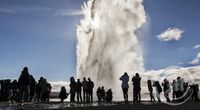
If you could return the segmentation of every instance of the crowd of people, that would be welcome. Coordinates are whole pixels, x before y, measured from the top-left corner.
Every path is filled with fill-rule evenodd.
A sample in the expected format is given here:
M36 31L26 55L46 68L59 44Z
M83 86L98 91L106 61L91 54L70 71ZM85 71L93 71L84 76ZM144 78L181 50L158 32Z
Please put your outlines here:
M163 92L167 102L175 101L179 101L180 102L186 100L186 99L191 100L199 101L199 95L198 97L199 88L198 84L193 84L189 85L187 81L186 83L183 78L179 77L177 77L177 79L172 81L172 83L171 83L166 79L165 78L161 85L159 82L160 81L156 81L152 84L154 85L151 84L151 80L149 80L147 81L149 92L150 90L150 95L151 101L155 101L155 99L152 94L153 88L152 90L152 86L154 87L155 87L156 95L157 98L159 102L161 102L160 99L160 94L163 90ZM170 96L169 95L172 90L172 100L170 100ZM163 89L162 87L163 85Z
M96 93L98 100L99 103L105 102L109 103L112 102L113 96L112 89L109 89L109 90L105 92L104 86L100 87L99 86L97 90Z
M156 101L153 94L153 90L155 90L155 92L158 102L161 102L160 95L163 92L167 102L175 101L179 101L180 102L186 100L186 99L191 100L199 101L199 97L198 95L199 89L199 85L194 83L189 85L187 81L186 83L183 78L179 77L177 77L177 79L172 81L172 83L169 82L168 79L164 79L161 85L159 81L157 81L147 80L147 85L149 92L151 102L152 101ZM137 72L132 78L133 92L133 102L141 103L141 87L140 82L141 84L141 78ZM121 85L123 93L125 103L128 103L128 97L129 81L129 77L127 73L125 72L120 78L121 82L122 80L122 85ZM170 100L170 96L169 95L171 91L171 87L172 89L172 100ZM154 87L155 89L152 88Z
M69 84L70 90L70 102L88 102L93 102L93 94L94 84L93 82L89 77L86 81L86 78L84 77L82 82L81 83L80 79L75 80L74 77L71 77L70 80L70 86ZM106 93L103 86L102 88L99 87L96 92L96 94L98 98L98 102L111 102L112 100L112 91L110 88ZM62 102L66 99L68 95L66 91L66 89L63 85L63 87L61 87L61 90L59 94L59 98L61 99L61 103ZM75 95L76 97L76 101L75 100ZM82 95L83 93L83 97Z
M42 77L40 78L38 82L36 82L35 78L28 72L28 68L26 67L24 67L18 80L16 80L16 79L12 81L9 79L5 80L1 80L0 83L0 101L8 101L10 100L12 102L26 102L37 101L44 102L49 101L49 96L51 92L51 88L52 88L50 83L48 83L46 79Z
M24 67L18 80L16 80L16 79L12 81L8 79L6 80L0 80L0 101L23 102L30 102L34 101L41 102L48 102L50 97L51 89L52 89L51 85L46 79L42 77L37 81L35 79L29 72L27 67ZM163 92L167 102L176 101L183 101L187 99L197 101L199 101L199 97L198 95L199 89L199 85L197 84L190 84L187 82L185 82L183 78L179 77L178 76L176 80L175 78L171 83L168 79L164 79L163 82L161 82L154 80L147 80L147 85L149 92L150 100L152 101L156 101L156 96L158 102L161 102L160 94ZM65 87L61 87L61 89L58 97L60 98L61 102L63 102L68 96L70 93L70 102L93 102L93 96L94 82L89 78L86 79L85 76L82 81L79 79L75 80L73 76L70 79L70 86L69 84L70 90L68 94L67 91ZM141 78L138 72L132 77L133 93L133 102L136 103L140 103L141 101ZM97 87L96 94L99 103L107 103L112 102L113 97L113 93L111 88L106 91L105 90L104 86L100 86L102 87ZM128 73L125 72L125 73L118 79L122 81L121 88L122 86L123 95L125 103L128 103L129 77ZM170 98L170 91L172 94L172 98ZM154 90L155 92L155 97L154 96Z
M70 80L70 86L69 84L70 90L70 102L75 102L75 97L76 95L76 100L77 98L76 102L93 102L93 91L94 85L93 80L92 82L90 78L89 77L87 81L86 78L83 78L83 80L81 83L80 79L77 79L77 83L74 78L75 77L71 77ZM62 103L63 101L63 100L67 98L68 95L64 86L60 88L62 89L61 90L59 96L59 97L61 100ZM82 95L82 90L83 92L83 98Z

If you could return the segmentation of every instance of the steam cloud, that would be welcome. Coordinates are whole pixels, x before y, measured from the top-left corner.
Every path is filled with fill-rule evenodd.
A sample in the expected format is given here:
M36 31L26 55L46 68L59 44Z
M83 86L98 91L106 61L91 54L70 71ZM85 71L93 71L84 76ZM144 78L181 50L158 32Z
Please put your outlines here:
M119 78L124 72L128 72L131 78L135 72L144 72L144 65L143 61L142 50L138 41L138 36L134 33L146 22L146 18L144 8L142 4L143 0L89 0L82 8L84 19L80 20L80 24L77 29L77 78L90 77L95 83L95 85L110 87L113 89L119 88L120 83Z

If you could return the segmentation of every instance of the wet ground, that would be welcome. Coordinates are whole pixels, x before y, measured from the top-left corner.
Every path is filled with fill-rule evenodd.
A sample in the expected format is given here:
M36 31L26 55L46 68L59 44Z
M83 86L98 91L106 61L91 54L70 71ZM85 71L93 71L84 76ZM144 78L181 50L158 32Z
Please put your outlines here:
M19 104L15 103L15 104L5 102L1 102L0 105L0 110L200 110L200 102L188 102L182 105L177 106L173 106L167 105L163 103L159 103L143 102L140 104L133 104L131 101L129 104L125 104L122 102L115 102L107 104L98 104L97 102L91 103L85 103L87 104L79 103L71 103L67 102L63 103L56 102L40 103L29 103Z
M65 103L56 102L40 103L36 102L24 103L23 104L19 103L14 103L4 102L0 102L0 110L34 110L43 109L52 110L65 109L80 108L90 107L105 106L112 106L116 105L115 103L111 103L107 104L108 103L101 104L96 103L98 102L90 103L75 103L63 102Z

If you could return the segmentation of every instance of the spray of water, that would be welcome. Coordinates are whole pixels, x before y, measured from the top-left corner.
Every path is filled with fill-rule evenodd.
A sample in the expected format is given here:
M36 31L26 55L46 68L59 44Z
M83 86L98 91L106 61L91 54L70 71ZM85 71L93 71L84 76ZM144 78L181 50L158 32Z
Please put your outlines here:
M143 63L142 50L140 45L138 41L138 36L134 33L146 22L146 18L144 8L142 4L143 0L88 0L82 8L84 18L80 22L80 24L77 29L77 78L90 77L95 83L95 85L100 86L104 85L108 88L111 88L115 90L120 88L120 83L119 78L124 72L128 72L131 78L135 72L140 72L144 71Z

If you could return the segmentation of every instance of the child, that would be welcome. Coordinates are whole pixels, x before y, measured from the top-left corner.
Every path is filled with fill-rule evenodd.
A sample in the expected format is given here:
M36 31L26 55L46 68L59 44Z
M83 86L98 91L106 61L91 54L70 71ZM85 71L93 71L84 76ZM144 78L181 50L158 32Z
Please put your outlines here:
M109 89L106 93L106 102L112 102L113 94L111 89Z
M101 88L99 87L96 92L96 94L98 98L98 102L101 103Z
M66 90L64 86L60 88L62 89L61 90L59 94L59 97L61 100L62 103L68 96L68 93L67 95Z

